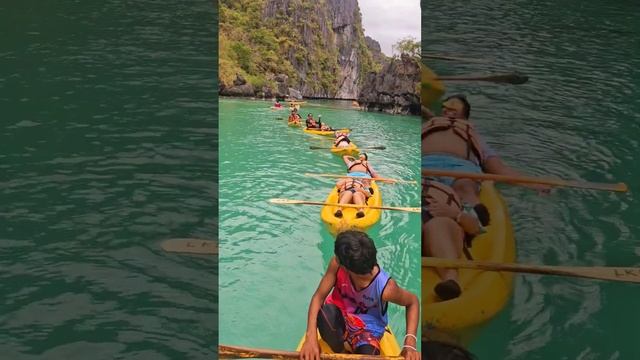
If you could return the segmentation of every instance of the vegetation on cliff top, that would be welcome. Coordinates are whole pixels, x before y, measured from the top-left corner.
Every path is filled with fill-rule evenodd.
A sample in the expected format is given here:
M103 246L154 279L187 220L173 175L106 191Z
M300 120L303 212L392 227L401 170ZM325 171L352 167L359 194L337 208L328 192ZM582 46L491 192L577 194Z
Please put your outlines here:
M275 89L275 76L279 74L288 75L290 85L303 86L312 93L332 95L338 90L339 67L338 58L338 48L335 42L335 34L326 8L328 4L323 0L316 1L306 0L291 0L287 9L278 9L275 16L265 18L262 13L268 0L220 0L219 63L219 76L222 83L228 85L232 84L237 74L241 75L258 90L265 86ZM361 15L356 8L355 21L357 43L353 45L357 50L360 62L358 82L362 82L368 72L380 69L380 65L375 63L365 41L361 21Z

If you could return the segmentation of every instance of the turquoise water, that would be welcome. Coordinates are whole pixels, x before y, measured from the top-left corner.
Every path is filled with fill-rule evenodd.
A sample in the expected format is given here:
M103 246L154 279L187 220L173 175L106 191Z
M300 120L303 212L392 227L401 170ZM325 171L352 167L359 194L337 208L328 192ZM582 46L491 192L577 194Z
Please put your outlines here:
M161 240L174 237L215 238L217 231L215 113L216 109L215 10L209 1L191 1L160 4L152 1L123 2L110 0L97 2L1 2L0 11L2 34L0 85L1 130L0 153L0 350L2 359L211 359L217 337L217 259L164 253L158 245Z
M287 350L295 349L305 330L308 304L333 253L333 239L320 218L321 206L275 205L268 203L269 198L302 199L324 201L336 180L307 177L303 173L345 174L345 166L341 159L326 150L310 150L309 146L331 146L330 137L304 134L300 128L287 127L286 121L287 111L271 111L269 102L231 99L220 99L220 112L220 343ZM323 121L334 127L348 127L353 129L351 137L359 147L385 145L387 150L369 150L369 160L380 176L398 179L419 180L419 118L362 112L349 109L344 103L314 101L300 109L303 114L322 115ZM368 232L377 244L379 263L401 286L418 295L420 287L420 215L415 213L384 211L379 223ZM418 206L420 187L407 185L380 185L384 205ZM405 309L390 304L389 317L391 326L401 342L405 332Z
M640 266L640 209L638 202L640 169L637 158L640 152L640 24L636 19L640 4L634 1L566 1L501 1L495 2L471 1L462 6L453 6L443 1L423 2L423 40L425 52L488 60L487 64L428 61L435 71L443 75L519 71L531 76L528 84L516 86L504 86L481 83L450 83L449 93L466 93L472 105L472 118L489 141L512 166L533 175L544 175L598 182L626 182L632 191L626 195L580 190L559 189L543 198L525 189L501 185L509 205L516 232L519 262L536 264ZM470 349L482 359L639 359L640 351L637 342L640 325L640 313L637 309L640 285L527 275L517 277L514 296L506 309L488 325Z

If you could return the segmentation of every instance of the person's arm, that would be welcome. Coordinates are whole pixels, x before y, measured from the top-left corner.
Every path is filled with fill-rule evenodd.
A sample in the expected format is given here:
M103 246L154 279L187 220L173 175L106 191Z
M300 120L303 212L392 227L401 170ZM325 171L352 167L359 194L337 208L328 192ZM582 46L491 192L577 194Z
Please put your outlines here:
M349 167L351 162L356 161L354 160L356 159L351 156L347 155L343 155L343 160L346 166Z
M380 176L379 175L367 161L367 165L369 169L370 173L372 177L372 178L376 178Z
M300 352L300 359L305 360L320 360L320 350L317 338L317 317L324 300L334 286L339 266L334 256L333 257L312 298L309 306L306 333L306 338Z
M417 330L420 314L420 304L417 296L399 287L394 279L390 279L385 288L382 295L382 300L394 303L405 307L406 315L406 332L407 336L405 336L402 351L402 355L409 360L420 360L421 358L420 353L413 349L417 349Z
M492 148L481 138L480 143L484 156L482 167L484 172L497 175L512 176L524 176L523 174L504 163L496 151ZM524 184L522 185L542 193L547 193L551 190L551 186L536 184Z

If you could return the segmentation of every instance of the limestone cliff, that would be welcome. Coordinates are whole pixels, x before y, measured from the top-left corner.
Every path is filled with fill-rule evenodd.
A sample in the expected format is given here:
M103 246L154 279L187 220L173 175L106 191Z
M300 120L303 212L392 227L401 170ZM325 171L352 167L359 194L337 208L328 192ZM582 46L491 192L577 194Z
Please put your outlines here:
M393 114L407 114L420 115L420 94L418 91L418 86L421 74L419 60L407 55L403 55L399 58L390 58L379 73L371 72L366 78L359 96L358 101L364 110L375 111L382 111Z

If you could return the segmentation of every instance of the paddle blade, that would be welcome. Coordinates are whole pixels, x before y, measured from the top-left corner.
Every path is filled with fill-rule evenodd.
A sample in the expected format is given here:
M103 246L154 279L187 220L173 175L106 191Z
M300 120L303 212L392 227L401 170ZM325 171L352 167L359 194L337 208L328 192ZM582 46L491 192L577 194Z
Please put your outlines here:
M170 239L162 242L161 247L164 251L171 252L196 254L213 255L218 255L218 246L217 241L187 238L182 238L180 239Z

